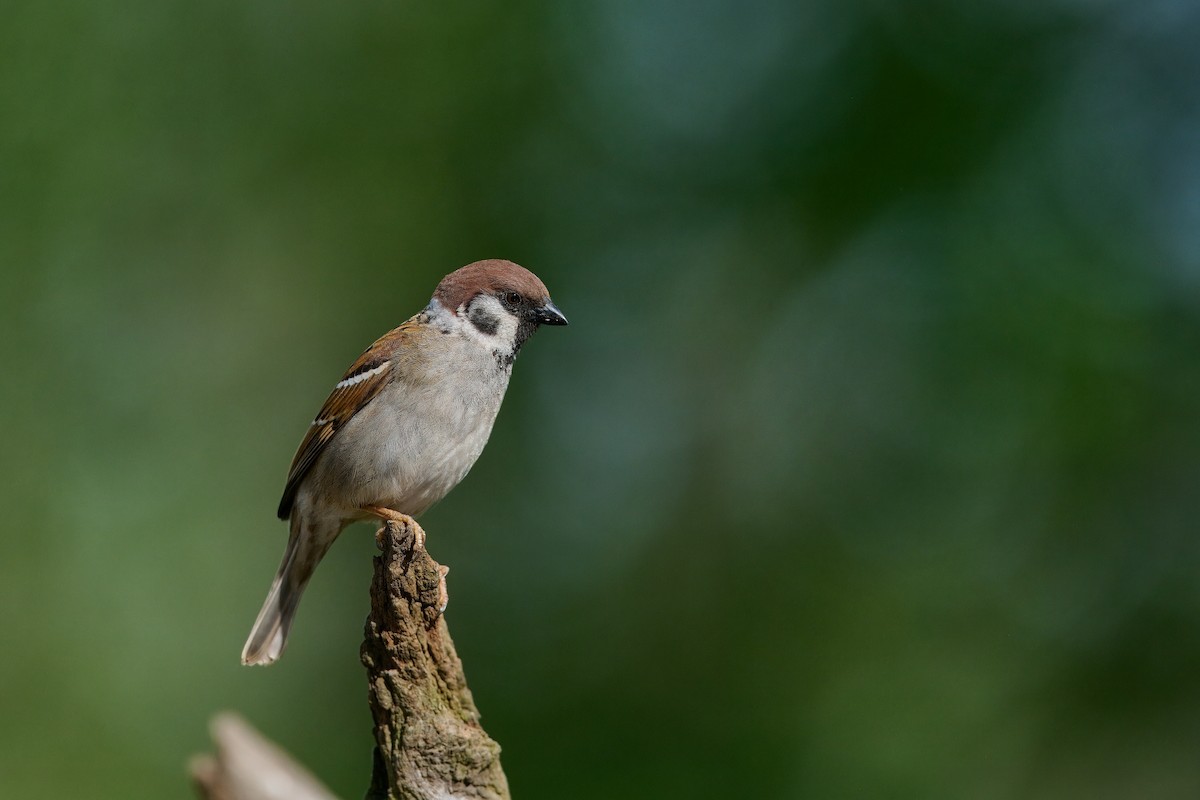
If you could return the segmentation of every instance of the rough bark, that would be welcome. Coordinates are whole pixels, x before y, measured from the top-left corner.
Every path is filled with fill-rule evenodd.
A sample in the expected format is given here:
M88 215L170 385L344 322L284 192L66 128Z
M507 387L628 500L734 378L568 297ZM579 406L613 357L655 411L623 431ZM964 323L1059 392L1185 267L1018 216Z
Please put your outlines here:
M442 614L446 604L445 569L425 552L423 530L407 516L387 521L376 535L381 552L374 560L370 613L360 654L367 673L376 742L373 772L366 800L509 800L510 794L499 760L500 746L485 734ZM333 795L303 768L234 714L221 714L211 724L218 755L194 757L190 771L200 796L206 800L337 800Z
M375 767L369 800L432 800L437 797L506 800L511 796L499 760L500 746L485 734L442 613L446 603L445 570L428 555L423 546L424 534L412 520L388 520L376 536L382 552L376 559L371 592L371 612L366 624L361 656L368 673L370 706L374 718L376 745Z

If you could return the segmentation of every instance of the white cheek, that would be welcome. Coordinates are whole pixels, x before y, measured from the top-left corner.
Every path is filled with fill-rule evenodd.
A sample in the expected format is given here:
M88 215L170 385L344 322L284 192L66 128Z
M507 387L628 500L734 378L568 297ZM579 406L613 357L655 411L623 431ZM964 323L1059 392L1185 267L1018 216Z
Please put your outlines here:
M515 341L518 327L518 320L510 313L505 312L500 318L500 323L497 332L492 338L503 343L506 348L511 349L512 343Z
M464 321L462 328L467 336L491 349L504 354L511 353L516 337L519 324L517 317L502 306L496 298L483 294L472 301L472 307L486 312L488 316L495 318L498 324L495 332L491 334L485 333L466 320L467 309L461 307L458 314Z

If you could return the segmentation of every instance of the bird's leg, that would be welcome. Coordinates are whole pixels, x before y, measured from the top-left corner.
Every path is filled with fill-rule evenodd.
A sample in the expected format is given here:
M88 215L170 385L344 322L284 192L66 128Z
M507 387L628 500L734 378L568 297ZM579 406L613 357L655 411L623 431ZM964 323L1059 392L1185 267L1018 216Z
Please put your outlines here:
M363 506L363 510L377 517L386 523L391 522L403 527L407 527L413 534L416 548L424 550L425 544L425 533L416 521L410 516L392 509L380 506Z

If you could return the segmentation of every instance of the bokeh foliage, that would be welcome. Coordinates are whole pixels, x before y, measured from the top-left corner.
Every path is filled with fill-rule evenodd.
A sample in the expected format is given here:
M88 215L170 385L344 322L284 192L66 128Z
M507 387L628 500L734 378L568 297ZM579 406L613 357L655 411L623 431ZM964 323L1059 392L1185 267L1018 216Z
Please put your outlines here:
M0 793L7 797L187 797L183 761L205 745L205 719L219 708L238 708L347 797L360 796L369 770L369 723L357 655L373 544L367 527L351 529L318 572L285 659L267 671L240 668L236 657L282 549L284 528L271 517L291 450L337 374L377 335L418 309L442 273L479 257L508 256L541 274L573 326L539 334L524 353L490 447L466 483L424 519L434 557L451 566L449 620L483 714L519 798L1196 797L1200 792L1200 316L1200 12L1184 0L832 2L364 3L9 2L0 14L0 240L4 434L0 560Z

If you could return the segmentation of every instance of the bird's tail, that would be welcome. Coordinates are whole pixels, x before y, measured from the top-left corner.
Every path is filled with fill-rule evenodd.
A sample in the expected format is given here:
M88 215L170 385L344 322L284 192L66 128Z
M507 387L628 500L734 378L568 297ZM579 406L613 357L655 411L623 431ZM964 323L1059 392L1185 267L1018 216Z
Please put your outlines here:
M241 662L245 665L269 665L279 658L284 648L301 596L317 565L341 530L340 526L327 530L317 525L309 526L303 525L300 514L293 512L289 541L281 564L242 651Z

